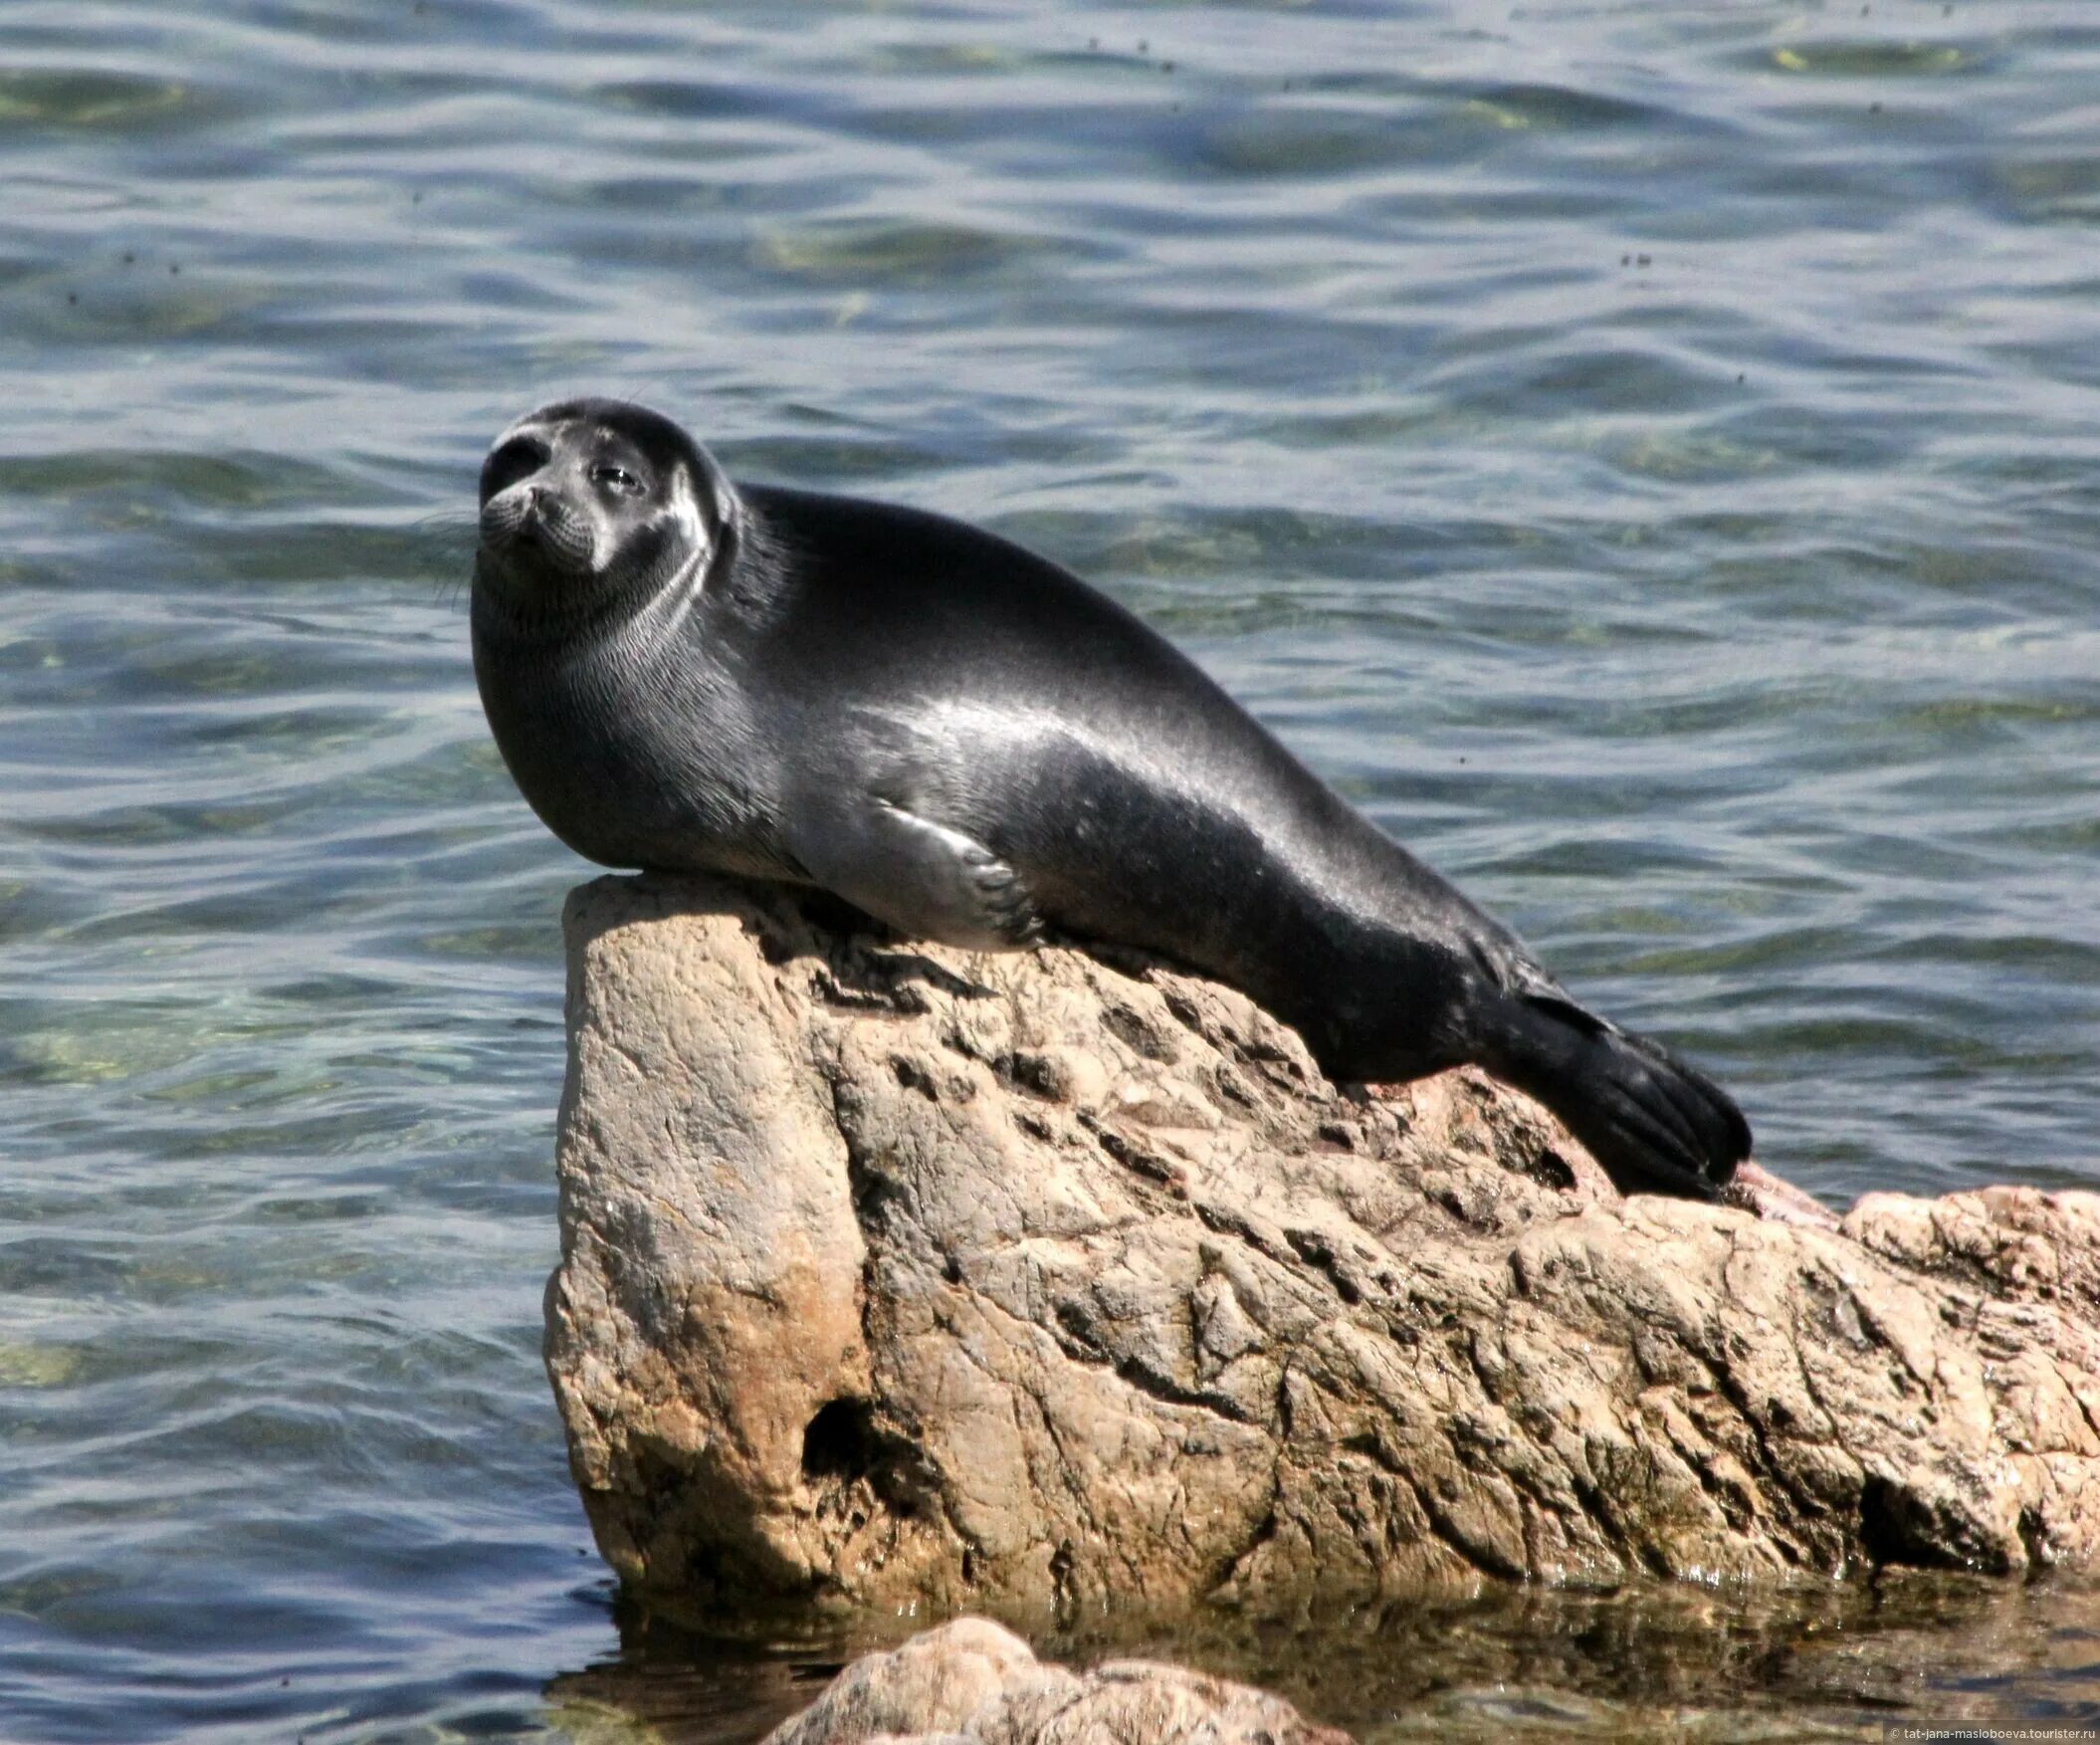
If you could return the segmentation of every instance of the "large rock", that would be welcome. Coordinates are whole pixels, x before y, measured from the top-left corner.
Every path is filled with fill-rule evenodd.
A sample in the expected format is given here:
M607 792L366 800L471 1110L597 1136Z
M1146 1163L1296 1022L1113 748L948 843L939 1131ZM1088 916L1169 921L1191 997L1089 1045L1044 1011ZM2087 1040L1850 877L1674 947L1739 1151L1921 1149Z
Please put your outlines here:
M1305 1722L1287 1702L1249 1687L1156 1661L1129 1660L1101 1663L1082 1674L1040 1661L1020 1638L988 1620L963 1618L923 1634L895 1650L869 1654L846 1668L813 1706L767 1735L766 1745L1350 1745L1347 1733Z
M1543 1110L1469 1070L1374 1096L1327 1085L1294 1035L1231 990L1134 959L1111 965L1072 950L985 956L832 930L789 894L651 878L596 880L568 903L570 1068L559 1121L562 1262L549 1287L547 1361L599 1545L627 1582L701 1605L1008 1606L1393 1596L1490 1575L1607 1586L1631 1576L1800 1578L1895 1562L2004 1572L2093 1562L2100 1516L2100 1198L1997 1189L1930 1202L1873 1195L1834 1227L1650 1197L1622 1200Z

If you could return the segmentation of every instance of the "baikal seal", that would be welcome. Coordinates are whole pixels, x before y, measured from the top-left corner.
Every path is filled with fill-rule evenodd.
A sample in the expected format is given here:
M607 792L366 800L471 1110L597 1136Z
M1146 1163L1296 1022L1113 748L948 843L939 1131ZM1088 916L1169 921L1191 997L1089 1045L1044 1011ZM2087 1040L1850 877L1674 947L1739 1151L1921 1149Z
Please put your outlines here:
M1338 1080L1398 1081L1473 1062L1550 1106L1623 1189L1717 1199L1751 1149L1748 1122L1725 1092L1657 1042L1618 1027L1577 1003L1505 928L1348 804L1168 641L1065 568L990 533L917 509L770 486L737 486L676 422L630 402L577 398L530 413L502 434L484 464L472 611L475 675L496 742L524 796L562 842L610 867L723 873L822 887L902 933L978 949L1024 948L1046 931L1159 953L1238 987L1298 1029L1326 1071Z

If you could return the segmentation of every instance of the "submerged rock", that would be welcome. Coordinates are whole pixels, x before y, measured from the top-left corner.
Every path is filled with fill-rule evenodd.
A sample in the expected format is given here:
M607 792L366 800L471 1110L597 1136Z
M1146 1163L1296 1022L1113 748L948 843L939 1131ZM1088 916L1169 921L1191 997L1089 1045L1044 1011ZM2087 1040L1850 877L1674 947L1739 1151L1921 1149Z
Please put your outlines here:
M846 1668L813 1706L768 1734L765 1745L856 1745L879 1739L898 1745L1077 1745L1103 1740L1142 1745L1350 1745L1347 1733L1308 1723L1285 1701L1243 1685L1156 1661L1109 1661L1081 1673L1039 1661L1023 1640L996 1624L965 1617L925 1633L892 1651L868 1654Z
M1375 1094L1329 1086L1295 1036L1236 992L1130 955L973 954L834 929L798 897L707 880L600 878L568 903L570 1064L558 1135L563 1259L548 1289L547 1362L599 1546L627 1583L701 1606L1053 1606L1067 1616L1121 1601L1374 1599L1499 1577L1609 1587L1632 1576L1800 1579L1895 1563L2008 1572L2093 1562L2100 1515L2100 1197L2003 1189L1928 1202L1877 1194L1834 1222L1770 1188L1751 1209L1617 1195L1566 1132L1531 1101L1469 1069Z

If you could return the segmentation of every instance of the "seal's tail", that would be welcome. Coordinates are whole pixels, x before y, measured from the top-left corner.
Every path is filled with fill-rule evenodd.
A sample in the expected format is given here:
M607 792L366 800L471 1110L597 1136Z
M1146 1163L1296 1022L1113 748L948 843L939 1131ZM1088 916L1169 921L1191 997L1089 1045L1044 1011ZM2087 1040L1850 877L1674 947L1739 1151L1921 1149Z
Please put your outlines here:
M1486 1065L1548 1106L1599 1162L1619 1189L1716 1200L1752 1148L1751 1130L1739 1108L1719 1087L1651 1039L1623 1032L1565 998L1527 994L1509 998Z

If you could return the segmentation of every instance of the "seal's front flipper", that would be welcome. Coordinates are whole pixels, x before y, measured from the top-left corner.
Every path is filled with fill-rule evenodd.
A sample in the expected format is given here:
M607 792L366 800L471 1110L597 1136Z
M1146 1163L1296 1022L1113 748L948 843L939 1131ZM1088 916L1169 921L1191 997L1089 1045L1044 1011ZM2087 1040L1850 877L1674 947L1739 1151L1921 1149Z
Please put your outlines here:
M883 797L860 795L798 810L787 846L814 882L902 932L976 950L1010 950L1032 943L1040 934L1040 923L1017 871L978 840Z

